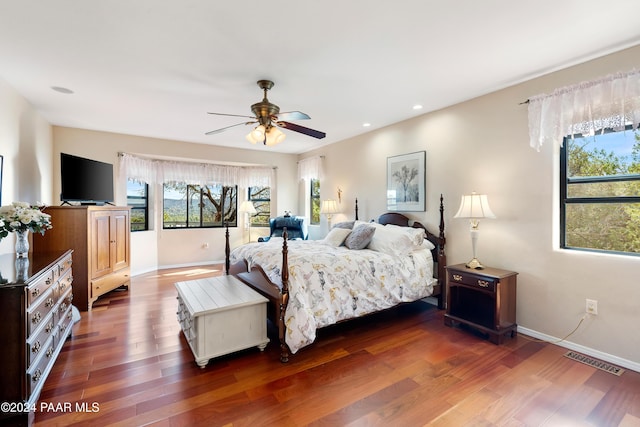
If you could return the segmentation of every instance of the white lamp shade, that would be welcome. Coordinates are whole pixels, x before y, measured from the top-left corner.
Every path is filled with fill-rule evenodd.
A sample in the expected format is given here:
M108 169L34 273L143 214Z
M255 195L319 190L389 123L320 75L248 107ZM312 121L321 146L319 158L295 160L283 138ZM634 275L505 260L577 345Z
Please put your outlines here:
M326 200L322 201L320 212L322 214L333 214L338 213L340 212L337 204L335 200L329 199L330 200Z
M246 200L242 202L239 208L240 213L241 212L245 212L250 214L254 214L257 213L256 209L251 201Z
M491 210L488 203L487 195L473 193L469 195L463 195L461 198L461 203L458 211L454 216L454 218L468 218L472 219L491 218L496 218L495 214Z

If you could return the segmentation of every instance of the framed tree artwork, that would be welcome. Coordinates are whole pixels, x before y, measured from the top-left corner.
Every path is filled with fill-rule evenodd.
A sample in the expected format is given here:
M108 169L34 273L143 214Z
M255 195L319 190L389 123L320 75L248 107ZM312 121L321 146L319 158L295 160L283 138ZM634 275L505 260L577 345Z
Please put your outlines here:
M391 157L387 158L387 210L392 211L426 211L425 195L426 177L426 151L413 153Z

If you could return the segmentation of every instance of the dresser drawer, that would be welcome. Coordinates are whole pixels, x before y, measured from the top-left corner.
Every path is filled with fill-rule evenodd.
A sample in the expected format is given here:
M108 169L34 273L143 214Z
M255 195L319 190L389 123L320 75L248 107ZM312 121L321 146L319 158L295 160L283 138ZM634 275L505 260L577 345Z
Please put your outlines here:
M57 317L51 312L46 319L42 322L44 326L40 329L31 337L26 341L27 359L27 365L31 366L35 359L45 350L45 346L47 345L49 340L53 340L53 337L57 331Z
M449 273L449 279L450 283L458 283L486 290L491 292L495 292L497 280L492 278L486 277L482 277L474 276L459 272L451 271Z
M50 369L50 365L54 362L53 356L55 352L54 340L52 339L47 342L45 347L41 350L41 357L36 359L34 364L27 370L27 393L29 397L36 390L42 386Z
M100 296L129 282L130 280L130 270L127 268L115 272L106 276L91 281L91 297L95 299Z
M58 277L62 277L65 273L71 270L72 264L72 259L71 254L60 261L57 265L57 275Z
M73 280L72 270L68 269L64 271L58 281L57 294L58 298L66 293L68 289L71 289Z
M37 281L29 286L27 290L27 306L30 306L52 286L55 281L55 274L53 269L50 269Z
M56 298L56 293L53 286L50 286L41 296L37 301L35 305L27 309L27 337L30 337L36 330L47 318L50 312L52 312L57 301Z
M56 315L59 320L63 318L64 314L70 309L72 305L73 297L72 289L67 289L66 293L61 296L58 307Z

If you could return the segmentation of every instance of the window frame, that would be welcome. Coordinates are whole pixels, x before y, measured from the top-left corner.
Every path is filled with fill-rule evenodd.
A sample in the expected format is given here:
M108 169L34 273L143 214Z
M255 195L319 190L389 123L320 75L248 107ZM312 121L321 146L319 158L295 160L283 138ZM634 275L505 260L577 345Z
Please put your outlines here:
M613 254L629 256L640 256L640 253L591 248L567 245L567 206L576 204L619 204L640 203L640 196L611 196L589 197L568 197L570 184L585 184L640 181L640 174L611 175L605 176L575 177L571 177L567 176L568 170L568 141L574 137L583 137L583 135L564 136L562 145L560 148L559 160L560 164L559 183L560 188L559 195L560 219L559 224L560 236L560 248L570 250L607 254ZM631 126L626 126L624 131L630 131L635 133ZM610 129L604 129L604 133L617 132Z
M130 195L127 188L127 206L131 208L130 223L130 228L131 232L148 231L150 230L149 217L149 184L145 182L141 182L144 186L144 196L136 196ZM133 220L134 218L133 212L143 210L144 225L144 229L135 229ZM129 203L129 199L144 200L144 206L140 207ZM127 182L137 182L127 178Z

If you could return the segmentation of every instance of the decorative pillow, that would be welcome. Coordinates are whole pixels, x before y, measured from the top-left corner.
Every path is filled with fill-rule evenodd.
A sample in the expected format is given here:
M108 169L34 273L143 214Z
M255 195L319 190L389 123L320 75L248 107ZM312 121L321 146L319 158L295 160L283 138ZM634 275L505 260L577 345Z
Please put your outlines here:
M332 228L326 237L321 241L332 246L336 247L341 246L347 237L351 232L351 230L346 228Z
M332 229L338 228L347 229L351 230L353 228L354 224L355 221L343 221L345 222L340 222L333 225Z
M344 245L349 249L358 250L365 249L369 244L376 230L374 226L367 224L358 224L360 225L354 226L354 228L344 241Z

